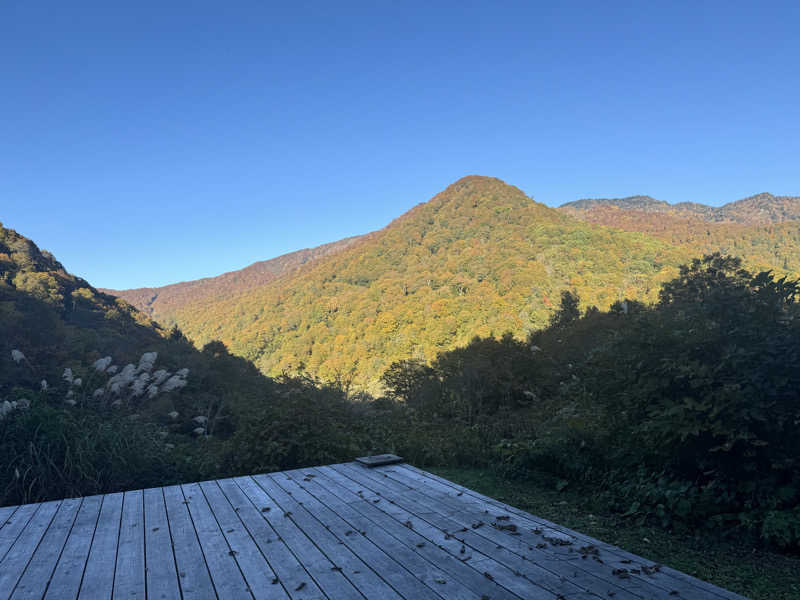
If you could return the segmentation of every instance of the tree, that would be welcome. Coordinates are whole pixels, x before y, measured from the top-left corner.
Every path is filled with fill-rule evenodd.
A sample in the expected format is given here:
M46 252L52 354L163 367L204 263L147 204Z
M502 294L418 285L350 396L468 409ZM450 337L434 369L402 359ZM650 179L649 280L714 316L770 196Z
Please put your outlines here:
M440 398L438 381L434 369L419 360L405 360L393 362L381 377L381 381L387 390L387 397L403 402L408 406L423 412L433 409L437 405Z
M579 319L581 315L579 307L579 297L577 293L567 290L561 292L560 309L552 315L550 319L550 327L560 329L566 327Z

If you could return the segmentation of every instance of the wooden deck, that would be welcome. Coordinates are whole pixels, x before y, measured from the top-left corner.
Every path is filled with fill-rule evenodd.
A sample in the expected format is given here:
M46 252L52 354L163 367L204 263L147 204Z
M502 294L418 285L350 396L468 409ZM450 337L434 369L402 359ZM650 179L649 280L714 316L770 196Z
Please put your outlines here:
M738 599L742 597L552 523L405 464L368 468L354 462L322 467L19 506L0 508L0 599L47 598L62 600L81 598L199 599L212 598L446 599L613 600Z

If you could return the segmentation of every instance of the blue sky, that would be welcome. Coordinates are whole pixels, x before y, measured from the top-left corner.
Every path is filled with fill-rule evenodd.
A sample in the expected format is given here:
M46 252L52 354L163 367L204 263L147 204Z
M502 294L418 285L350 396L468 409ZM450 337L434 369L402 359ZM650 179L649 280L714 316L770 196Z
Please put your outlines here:
M68 269L99 287L139 287L214 275L290 251L377 229L466 174L496 175L550 206L580 198L649 194L660 199L720 204L756 193L800 194L800 2L417 2L374 0L367 2L6 2L0 3L0 220L55 253Z

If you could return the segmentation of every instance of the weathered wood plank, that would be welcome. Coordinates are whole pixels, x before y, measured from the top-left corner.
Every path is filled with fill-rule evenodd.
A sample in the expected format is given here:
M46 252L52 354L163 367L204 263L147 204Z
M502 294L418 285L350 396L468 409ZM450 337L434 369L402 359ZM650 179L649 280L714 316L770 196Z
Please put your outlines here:
M484 577L502 586L506 591L523 598L550 599L556 598L557 594L542 586L543 581L526 579L523 574L494 559L495 547L476 547L465 544L463 534L457 537L449 533L459 528L451 521L434 512L421 508L413 502L402 502L400 496L394 494L388 489L381 488L377 492L370 488L373 482L358 481L335 469L326 467L326 472L332 477L338 477L337 481L344 486L349 486L356 494L405 526L417 532L439 549L460 560L476 575ZM576 587L564 581L562 595L579 591Z
M77 597L92 543L104 496L97 495L84 498L56 566L47 588L45 596L48 600L71 600Z
M9 598L51 523L62 501L50 501L42 504L39 509L24 528L0 563L0 598L5 599Z
M470 529L449 518L449 514L442 514L436 507L424 504L410 491L400 489L391 480L363 477L361 471L348 472L343 468L347 465L334 465L331 469L351 479L360 489L357 493L368 499L383 498L388 504L381 502L378 507L420 531L440 547L454 556L461 557L464 548L468 566L482 573L488 573L493 579L509 590L524 597L551 598L576 592L580 589L570 582L555 578L549 573L531 573L532 566L525 565L524 570L516 564L509 565L501 553L503 546L487 542L474 535Z
M384 581L365 563L309 514L303 507L266 475L260 475L253 478L256 482L279 506L286 518L291 519L334 564L359 592L368 598L400 599L402 597Z
M216 481L207 481L199 485L218 523L224 537L240 569L251 592L257 600L276 599L280 598L289 599L288 594L244 526Z
M403 458L393 454L382 454L380 455L376 455L360 457L356 458L355 461L369 467L381 466L399 463L403 463Z
M625 578L614 575L612 566L608 565L587 546L573 545L571 541L562 540L558 534L546 529L536 532L526 529L502 511L490 510L482 504L475 506L470 505L468 500L456 496L438 497L427 496L416 490L412 482L396 481L395 474L386 472L389 478L375 476L375 481L384 485L400 484L402 495L445 516L452 517L455 526L469 530L461 535L471 546L491 548L491 544L496 544L495 558L510 567L527 574L534 567L544 583L554 576L560 579L565 579L588 592L603 595L612 594L620 600L627 597L642 597L668 599L669 593L632 577ZM587 548L583 553L580 548Z
M238 477L233 480L258 512L260 517L266 522L278 537L258 538L265 544L281 543L291 550L292 554L313 579L316 585L328 598L341 598L349 600L363 600L363 596L358 591L338 570L334 570L335 565L308 537L293 520L286 518L280 506L250 477ZM290 580L289 590L301 592L310 586L301 575ZM225 487L227 493L233 498L234 490ZM310 596L315 597L311 591Z
M163 492L161 488L152 488L143 490L145 537L145 565L147 598L153 600L180 600L181 596L179 586L177 570L172 545Z
M431 498L401 483L400 493L422 506L428 507L440 514L454 517L453 526L466 531L459 534L469 545L487 549L496 544L495 558L511 568L535 577L544 583L549 581L548 587L552 587L553 575L560 580L565 579L587 592L602 595L613 595L619 599L641 597L643 591L648 596L659 597L659 592L651 590L648 585L645 591L637 581L623 580L612 573L613 569L605 567L603 561L587 548L585 552L576 551L580 546L563 547L563 539L548 538L548 531L542 531L537 534L523 529L507 515L497 511L490 511L481 505L477 509L464 504L461 498L453 497L451 501ZM394 485L395 481L389 473L388 478L376 479L379 484ZM529 573L532 568L536 573Z
M178 485L162 488L166 509L168 527L170 532L181 593L184 600L209 600L218 598L213 584L182 490Z
M0 531L0 560L4 559L7 553L30 520L42 505L38 504L21 505L13 516L6 519L4 527Z
M33 555L24 573L18 582L12 596L12 600L30 600L42 598L55 568L82 503L81 498L63 500L47 531Z
M253 597L231 550L227 543L198 483L181 485L207 565L218 596L227 599L249 598Z
M7 506L3 507L0 507L0 529L2 529L6 524L11 522L11 519L14 513L18 510L19 506Z
M438 594L448 598L478 598L485 596L498 599L516 597L464 564L462 560L443 550L412 529L386 514L373 505L385 501L381 497L366 498L359 496L317 469L310 471L306 469L288 473L307 474L313 478L304 477L298 482L306 491L332 510L368 539L372 540L406 568L413 576L421 580Z
M446 591L441 587L446 584L446 580L440 576L441 583L435 583L435 577L429 577L430 565L421 560L415 573L410 572L401 561L397 560L398 556L404 554L404 548L396 544L392 547L391 538L374 525L370 525L368 529L355 529L335 511L310 494L297 480L303 481L304 476L295 472L286 472L278 475L273 474L269 477L303 507L302 508L314 517L332 534L402 596L406 598L432 599L445 597ZM385 551L377 541L388 542L389 547ZM415 555L408 550L407 555Z
M172 540L169 533L169 524L167 520L167 508L164 502L164 493L161 488L150 488L141 492L144 504L144 544L145 574L148 598L160 600L180 600L181 594L178 582L178 571L175 565L175 556L172 550Z
M395 482L358 466L350 465L338 465L333 467L374 492L386 494L399 505L430 524L442 529L445 537L449 536L477 555L472 558L470 566L483 572L487 572L514 591L519 590L519 579L534 583L548 592L551 596L568 595L583 591L597 592L589 586L582 586L572 570L580 571L579 565L569 565L569 572L565 567L555 572L530 559L527 555L536 554L531 551L515 553L508 548L518 543L515 538L490 527L483 528L470 526L483 522L478 517L486 517L482 514L468 516L452 514L413 490L401 487ZM622 591L620 586L611 591ZM595 580L591 582L596 586L600 583Z
M225 479L217 482L252 539L273 570L279 582L293 600L312 598L326 598L311 575L304 567L285 543L262 515L260 511L249 499L233 479Z
M531 522L518 515L513 516L506 511L498 511L497 507L471 497L458 496L447 490L434 489L441 484L434 482L427 486L421 486L418 480L406 478L396 470L385 470L388 479L424 495L421 501L458 515L455 520L465 524L464 519L481 519L491 526L480 529L477 534L504 545L504 549L521 556L526 555L526 548L545 548L548 555L542 556L541 551L534 560L537 564L576 583L591 592L625 590L640 597L667 600L674 598L674 591L689 594L697 594L698 589L685 586L680 582L669 582L668 586L660 582L657 571L650 575L644 575L639 567L619 562L594 546L598 553L581 553L575 550L587 546L575 538ZM507 532L499 527L516 527L516 539L511 542L503 540L508 538ZM503 523L491 521L498 515L502 515ZM653 563L643 563L647 570L653 567ZM587 560L575 560L587 554ZM624 569L622 576L614 573Z
M356 491L357 486L349 479L325 467L312 469L317 476L314 480L315 484L333 496L340 499L343 504L340 510L348 509L370 520L368 522L379 526L394 537L400 543L410 548L444 574L443 578L459 582L468 588L470 592L480 596L486 596L498 600L507 600L520 597L506 590L465 564L468 557L464 555L456 556L439 548L432 538L426 537L412 527L408 527L405 522L394 518L376 506L384 503L385 498L359 496ZM361 527L369 533L369 529ZM315 495L319 489L315 488ZM404 513L398 514L402 518Z
M144 599L146 590L145 571L145 540L144 531L145 527L144 514L143 494L141 490L124 492L119 540L116 561L113 595L114 599Z
M454 489L455 493L475 497L503 510L528 519L538 524L577 538L584 543L593 544L615 556L620 560L629 560L633 562L624 564L651 564L651 561L605 542L596 539L516 508L475 491L408 464L401 464L394 467L404 469L421 476L425 479L435 481ZM745 597L666 566L662 566L658 573L660 577L665 575L672 579L676 579L698 587L714 596L728 600L749 600Z
M78 597L89 599L105 597L111 597L113 586L123 498L122 493L104 495L97 526L96 526Z

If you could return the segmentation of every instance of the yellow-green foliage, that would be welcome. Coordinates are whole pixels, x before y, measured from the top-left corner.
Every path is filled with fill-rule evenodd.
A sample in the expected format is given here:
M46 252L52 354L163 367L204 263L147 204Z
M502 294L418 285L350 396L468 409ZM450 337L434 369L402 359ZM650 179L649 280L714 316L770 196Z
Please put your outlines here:
M695 255L716 252L740 256L747 267L753 271L772 270L781 275L787 274L791 277L800 277L800 228L797 220L780 221L775 223L728 221L709 221L698 215L672 208L667 212L651 212L641 208L623 209L614 205L600 204L577 210L571 206L563 207L564 211L589 223L608 226L630 231L641 232L677 246L690 248ZM795 199L795 205L800 205L800 200Z
M379 376L393 361L410 358L431 360L441 351L466 344L474 337L512 332L520 339L546 323L564 288L577 289L585 303L605 308L624 297L654 300L659 284L675 275L679 264L689 258L686 251L645 235L592 226L536 202L517 189L497 179L472 176L460 180L425 204L419 205L381 231L368 236L344 250L236 298L185 305L170 316L199 346L213 339L222 339L234 353L251 360L267 374L305 371L330 381L355 373L359 384L375 391Z

